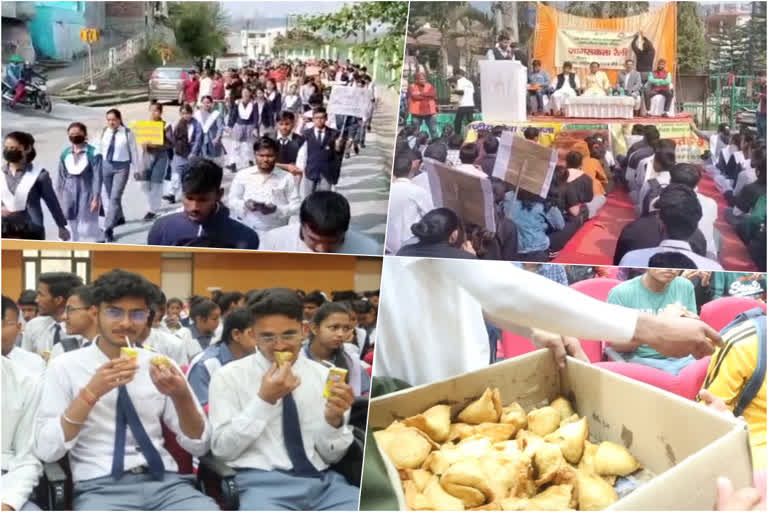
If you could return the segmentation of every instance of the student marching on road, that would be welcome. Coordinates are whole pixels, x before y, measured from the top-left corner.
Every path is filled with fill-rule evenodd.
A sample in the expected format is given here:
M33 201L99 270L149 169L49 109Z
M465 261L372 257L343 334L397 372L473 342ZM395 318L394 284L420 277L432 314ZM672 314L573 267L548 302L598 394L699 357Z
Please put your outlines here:
M235 173L238 169L252 165L253 159L252 146L258 131L257 124L257 118L258 111L256 105L251 98L251 91L248 87L243 87L241 92L242 98L236 102L228 123L231 130L231 136L234 143L234 149L233 153L230 157L230 164L227 168Z
M150 121L163 123L163 144L158 145L152 144L142 144L144 155L142 171L135 176L136 180L141 182L142 189L147 198L148 206L148 211L143 220L150 221L155 219L162 204L162 200L164 181L173 153L173 136L172 125L167 124L162 118L163 112L163 104L153 103L150 107Z
M102 235L99 226L100 192L102 184L102 157L94 146L87 143L87 129L85 125L77 121L69 125L67 132L70 144L62 153L59 160L57 188L57 194L60 199L63 211L70 227L73 241L98 241Z
M344 148L344 141L337 131L326 126L327 113L324 107L314 108L313 115L313 126L305 130L303 135L307 149L305 161L297 161L297 167L306 171L302 180L300 194L303 199L313 192L323 190L333 190L339 179Z
M173 204L177 201L181 192L181 182L188 169L191 162L200 157L202 146L203 135L201 125L193 116L193 108L188 104L181 106L181 118L177 123L173 130L172 140L174 153L172 164L171 182L168 194L164 198Z
M102 157L102 166L105 195L102 199L105 211L104 232L106 242L114 242L114 228L125 223L125 219L122 207L122 197L130 175L138 172L139 162L139 154L135 137L132 131L123 125L121 112L116 109L110 109L106 115L107 126L102 132L100 142L100 153Z
M226 152L222 142L222 138L224 131L224 119L220 112L214 109L214 102L211 96L203 96L201 102L199 110L195 113L194 117L199 123L201 127L203 135L201 155L202 157L213 161L220 165Z

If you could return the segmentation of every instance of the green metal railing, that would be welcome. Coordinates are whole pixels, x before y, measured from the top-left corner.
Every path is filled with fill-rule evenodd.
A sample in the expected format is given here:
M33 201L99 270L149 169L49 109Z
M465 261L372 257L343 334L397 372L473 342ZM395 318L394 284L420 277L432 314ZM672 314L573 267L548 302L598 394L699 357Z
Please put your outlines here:
M703 129L715 129L718 124L723 123L733 126L736 114L747 109L756 109L758 104L755 94L759 91L759 85L756 76L748 75L735 75L722 74L710 76L709 90L713 91L704 102L688 102L682 104L682 110L692 114L697 125Z

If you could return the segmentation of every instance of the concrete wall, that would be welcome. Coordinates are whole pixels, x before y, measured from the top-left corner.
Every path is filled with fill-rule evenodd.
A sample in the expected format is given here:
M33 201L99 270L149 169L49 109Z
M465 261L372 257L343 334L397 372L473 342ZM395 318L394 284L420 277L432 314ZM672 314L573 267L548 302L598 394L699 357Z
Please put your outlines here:
M38 58L48 58L68 60L86 51L86 46L79 39L80 30L86 27L85 18L85 2L37 2L35 17L28 24L35 50Z

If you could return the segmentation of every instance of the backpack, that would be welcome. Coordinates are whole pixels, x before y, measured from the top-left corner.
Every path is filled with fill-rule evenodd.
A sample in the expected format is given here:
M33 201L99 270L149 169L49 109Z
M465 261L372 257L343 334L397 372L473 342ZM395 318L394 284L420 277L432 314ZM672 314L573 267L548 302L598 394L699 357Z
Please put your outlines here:
M761 308L756 307L738 315L720 331L722 335L737 325L750 320L754 324L758 340L758 348L757 367L741 391L733 411L735 417L741 416L744 410L759 392L766 375L766 314ZM712 374L707 376L703 388L707 388L712 382L716 376L724 359L737 339L729 342L723 347L718 355Z

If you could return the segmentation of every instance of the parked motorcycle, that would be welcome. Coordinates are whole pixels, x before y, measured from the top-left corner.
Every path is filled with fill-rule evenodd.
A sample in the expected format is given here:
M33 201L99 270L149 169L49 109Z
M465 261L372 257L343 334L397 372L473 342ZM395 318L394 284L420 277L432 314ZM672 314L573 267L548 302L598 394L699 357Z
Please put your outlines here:
M33 69L28 69L26 74L28 78L25 82L25 94L23 99L18 103L14 105L12 102L15 94L15 87L11 87L4 76L2 82L2 102L10 108L27 107L31 107L49 113L52 111L52 102L47 90L47 79L44 74L38 72Z

